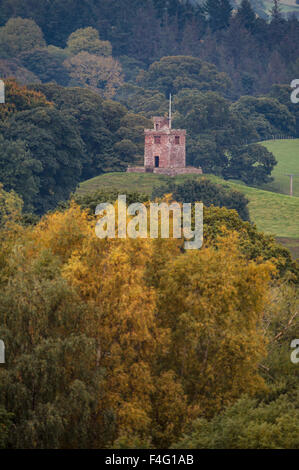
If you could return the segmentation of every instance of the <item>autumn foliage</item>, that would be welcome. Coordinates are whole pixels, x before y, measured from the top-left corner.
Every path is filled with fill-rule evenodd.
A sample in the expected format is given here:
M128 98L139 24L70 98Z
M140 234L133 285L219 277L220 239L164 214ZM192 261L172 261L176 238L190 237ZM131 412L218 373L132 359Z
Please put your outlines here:
M244 392L250 395L265 391L266 386L257 366L266 354L266 341L262 329L263 310L267 301L270 278L274 268L270 262L248 261L238 247L238 236L231 231L222 236L211 246L183 253L181 240L147 239L98 239L94 233L95 219L74 203L67 211L48 214L36 226L15 231L2 254L2 264L6 266L6 276L1 281L2 296L0 301L1 335L6 341L8 367L1 370L0 399L14 415L14 434L10 438L14 445L29 447L80 447L123 446L127 447L168 446L181 436L189 422L198 417L210 418L234 402Z

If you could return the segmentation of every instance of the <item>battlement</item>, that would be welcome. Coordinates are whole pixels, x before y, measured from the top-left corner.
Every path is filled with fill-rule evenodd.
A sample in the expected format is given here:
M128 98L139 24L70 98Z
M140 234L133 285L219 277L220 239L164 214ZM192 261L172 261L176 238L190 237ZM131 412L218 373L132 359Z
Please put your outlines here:
M165 117L162 117L156 116L154 117L153 118L154 126L154 130L157 131L164 129L169 129L171 128L170 119Z

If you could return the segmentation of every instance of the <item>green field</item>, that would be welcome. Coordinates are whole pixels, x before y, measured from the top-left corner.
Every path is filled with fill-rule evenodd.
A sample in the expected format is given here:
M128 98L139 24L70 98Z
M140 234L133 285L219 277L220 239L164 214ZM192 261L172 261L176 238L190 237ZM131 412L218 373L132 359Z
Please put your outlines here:
M263 142L263 145L274 154L278 163L274 168L272 175L275 181L262 186L262 189L266 189L272 191L284 194L289 194L289 178L286 174L297 174L297 177L294 177L293 182L293 195L299 197L299 139L292 140L275 140Z
M299 138L294 140L268 141L262 143L275 154L278 163L273 173L274 181L259 188L247 186L241 182L227 181L213 175L181 175L174 178L175 182L181 182L193 178L207 177L218 183L227 185L242 192L249 200L249 205L250 218L257 226L259 230L277 237L279 241L289 248L294 256L298 257L299 249L299 177L294 179L294 197L288 196L289 180L285 173L299 173ZM172 178L160 175L137 173L122 173L106 173L81 183L77 191L81 195L101 190L116 190L120 193L127 191L136 191L144 193L150 196L154 187L162 184Z
M299 236L299 198L295 197L292 198L286 195L263 190L251 187L238 183L230 181L225 181L213 175L204 175L217 183L223 184L223 183L244 193L249 200L249 209L251 219L256 223L258 228L266 233L273 234L277 236L295 238ZM107 173L81 183L77 194L86 194L100 190L116 190L120 192L131 191L136 191L144 193L150 196L154 186L160 185L169 179L164 176L151 174L117 173ZM174 178L176 182L187 180L191 178L202 178L202 176L186 175L182 175Z
M291 1L292 0L282 0L280 3L280 8L282 13L287 14L291 13L298 12L299 8L298 4L297 6L295 0ZM263 0L264 10L269 16L272 8L273 8L273 4L272 1L268 0Z

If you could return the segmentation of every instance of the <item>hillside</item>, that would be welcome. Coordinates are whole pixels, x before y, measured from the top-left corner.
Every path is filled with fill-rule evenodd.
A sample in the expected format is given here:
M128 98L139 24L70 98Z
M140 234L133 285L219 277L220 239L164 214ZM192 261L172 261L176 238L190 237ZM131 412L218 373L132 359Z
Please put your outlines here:
M231 181L226 181L213 175L197 176L197 178L208 177L212 180L221 184L225 184L242 192L248 197L250 214L251 219L256 223L258 228L266 233L282 237L297 238L299 231L298 217L295 216L299 213L299 198L295 197L291 198L289 196L255 188ZM159 185L168 180L166 176L149 174L115 173L107 173L81 183L78 190L78 194L85 194L102 189L111 190L118 190L120 193L126 191L138 191L150 195L154 186ZM176 183L187 179L194 178L194 175L182 175L175 177Z
M276 140L266 141L262 143L266 148L274 154L278 163L274 168L272 175L274 178L273 182L262 186L261 188L271 191L289 195L289 178L286 174L297 174L297 177L294 177L293 186L293 195L299 197L299 139L294 139L292 140Z
M299 257L299 184L295 183L299 180L294 180L294 197L288 196L289 180L285 173L299 173L297 159L299 144L299 139L292 140L268 141L262 143L273 152L278 162L273 173L274 181L260 188L250 187L240 182L226 181L213 175L206 175L202 177L208 177L213 181L221 184L225 184L245 194L249 201L250 218L257 225L258 229L268 234L275 235L285 245L289 248L295 257ZM103 174L81 183L78 189L77 194L87 194L101 189L112 190L117 190L121 193L127 191L137 191L142 192L150 196L154 187L167 181L168 177L160 175L148 174L132 174L117 172ZM196 177L192 175L181 175L174 178L177 182ZM201 179L202 176L195 176Z

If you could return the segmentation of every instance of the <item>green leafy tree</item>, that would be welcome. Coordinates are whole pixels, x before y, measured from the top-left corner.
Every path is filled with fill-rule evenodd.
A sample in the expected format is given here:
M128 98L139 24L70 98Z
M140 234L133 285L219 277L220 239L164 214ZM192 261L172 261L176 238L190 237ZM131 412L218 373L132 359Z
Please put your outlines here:
M269 260L276 266L277 272L277 277L286 277L292 279L293 283L298 283L299 277L299 267L297 262L293 260L291 255L288 249L278 243L273 236L267 235L258 231L255 225L249 222L242 220L234 210L229 210L224 207L220 208L212 206L208 208L204 208L204 243L213 245L218 236L224 236L227 232L235 232L239 233L241 250L248 260L257 260L261 257L264 261Z
M23 65L32 72L43 82L52 82L54 81L62 85L67 85L69 80L69 76L66 69L63 65L64 57L59 55L52 52L47 48L41 48L30 50L25 52L20 55L20 59Z
M211 64L194 57L182 56L172 56L168 57L164 57L158 61L151 64L147 72L141 72L137 80L138 84L146 88L159 90L168 98L169 93L175 94L182 89L186 88L205 91L210 90L226 90L230 84L230 80L226 74L218 71L215 66Z
M148 118L152 118L152 116L157 115L164 115L168 110L168 100L163 93L153 90L145 89L130 83L125 83L122 87L117 90L116 99L129 109L136 113L140 113Z
M262 97L257 98L255 97L243 96L236 102L231 105L231 110L236 111L246 119L249 124L255 128L260 138L268 138L273 135L282 134L292 135L295 131L295 119L285 104L281 104L276 98Z
M299 415L299 398L297 393L294 398L282 395L269 403L265 402L259 403L258 400L246 397L242 398L235 404L231 407L227 408L223 414L215 417L210 421L200 419L191 424L189 433L184 436L173 448L205 449L203 448L217 449L298 449Z
M234 149L230 154L228 167L223 173L225 177L229 178L240 179L248 184L259 184L268 182L274 179L270 176L273 169L277 162L273 154L264 147L258 144L252 144Z
M32 203L33 199L38 195L40 188L40 180L39 175L42 171L42 164L36 157L35 159L27 146L25 141L17 138L16 140L5 140L1 134L0 137L0 178L6 190L10 191L13 190L22 197L27 210L33 208Z
M67 48L69 53L75 55L83 51L85 51L91 54L101 55L107 57L112 55L112 47L110 41L101 41L97 30L91 27L83 28L77 30L70 35L67 42Z
M271 87L270 93L269 93L272 98L274 98L279 101L282 105L286 106L291 114L295 119L296 125L295 135L299 137L299 110L297 104L291 102L290 98L291 92L294 90L288 85L282 85L276 84ZM299 60L297 64L299 67ZM296 76L296 73L293 75Z
M204 178L199 180L195 179L179 184L171 182L167 185L154 188L152 196L153 198L161 196L164 194L172 193L173 200L180 202L203 202L206 207L212 205L220 207L226 206L229 209L235 209L243 220L249 220L249 212L247 207L248 201L242 193L214 183L208 179Z
M174 126L181 128L186 128L190 133L187 143L187 160L190 164L202 167L204 172L209 172L221 175L228 164L228 153L233 147L238 147L243 143L245 138L253 138L256 133L241 114L231 109L229 101L217 93L210 91L206 93L188 90L183 90L175 97L174 104L175 109L174 118Z
M5 25L0 30L0 52L2 57L14 57L22 52L31 50L35 48L47 46L46 45L41 28L31 19L25 19L18 17L9 19Z
M82 140L78 131L70 117L51 107L45 107L28 110L13 114L11 118L4 121L1 127L3 138L11 142L3 156L2 179L4 185L10 189L14 189L23 197L26 204L30 201L39 213L54 207L59 201L67 198L70 192L74 190L80 179L82 168L82 161L84 157L84 149ZM14 164L12 159L14 155Z
M86 150L83 165L81 179L87 179L107 171L118 171L126 169L129 163L136 163L137 158L142 159L144 142L143 129L151 126L151 122L143 116L139 114L128 113L123 105L115 101L102 99L100 95L89 90L81 88L63 88L51 84L35 87L47 96L49 100L53 101L60 111L71 116L75 121L74 125L78 128ZM127 145L116 145L120 142L127 140Z

